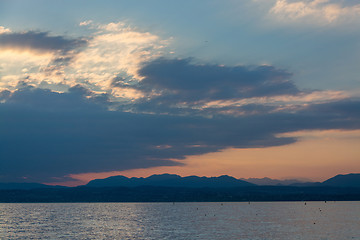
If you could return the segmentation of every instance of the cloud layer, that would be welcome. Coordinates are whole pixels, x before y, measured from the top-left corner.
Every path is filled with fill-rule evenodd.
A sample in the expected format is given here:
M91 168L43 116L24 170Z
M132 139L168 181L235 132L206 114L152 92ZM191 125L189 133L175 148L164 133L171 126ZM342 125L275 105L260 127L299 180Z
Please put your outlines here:
M0 159L0 172L1 180L13 181L25 178L31 181L63 181L68 174L111 171L158 166L168 166L181 164L174 159L182 159L186 156L218 151L230 147L243 148L275 146L292 143L297 140L292 137L276 137L281 133L303 130L328 129L360 129L360 101L346 100L310 105L296 112L286 111L269 113L258 106L258 113L240 116L215 114L210 118L188 113L184 115L174 114L150 114L115 111L108 111L110 104L108 96L94 94L79 86L72 88L66 93L60 93L26 86L12 93L5 91L1 92L0 113L2 117L0 128Z
M360 101L340 91L301 90L292 80L292 72L270 65L245 65L231 66L195 63L192 58L180 59L164 57L168 41L148 32L129 27L122 23L98 24L88 21L80 24L92 33L86 38L70 38L62 36L53 36L46 32L14 32L5 28L0 28L0 137L0 181L18 181L22 179L45 182L64 181L69 174L112 171L161 166L182 165L180 160L189 156L218 151L228 148L246 148L279 146L295 142L297 138L281 135L289 132L307 130L360 129Z

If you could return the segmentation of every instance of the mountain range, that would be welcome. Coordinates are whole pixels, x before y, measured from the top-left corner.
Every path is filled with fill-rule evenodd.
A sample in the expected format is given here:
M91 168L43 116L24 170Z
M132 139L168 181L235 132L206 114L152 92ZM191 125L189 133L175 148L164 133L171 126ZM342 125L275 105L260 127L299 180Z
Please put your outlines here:
M360 187L360 173L350 173L352 174L338 175L323 182L304 182L292 179L288 180L279 180L267 178L258 179L254 178L246 179L237 179L233 177L225 175L218 177L204 177L192 176L182 177L178 175L172 174L153 175L146 178L139 177L141 178L132 177L134 178L128 178L124 176L114 176L102 179L96 179L89 182L86 186L89 187L114 187L119 186L126 187L149 186L184 187L198 188L205 187L213 188L234 187L265 186L297 186L301 187L322 186L347 187Z
M322 185L326 186L343 187L360 187L360 174L359 174L351 173L353 174L339 175L338 175L323 182Z
M128 178L124 176L115 176L103 179L96 179L89 182L86 186L91 187L107 187L122 186L126 187L149 186L177 187L189 187L194 188L211 187L215 188L230 187L235 187L256 186L254 184L225 175L217 177L204 177L192 176L182 177L178 175L172 174L163 174L159 175L153 175L146 178L138 178L134 177L132 178Z
M261 178L237 179L233 177L225 175L217 177L205 177L191 176L183 177L173 174L169 174L153 175L145 178L141 177L135 177L129 178L121 175L117 176L114 176L102 179L96 179L91 181L83 187L134 187L145 186L168 187L199 188L228 188L239 187L270 186L315 187L360 187L360 173L350 173L352 174L338 175L323 182L303 182L296 180L279 180L267 178ZM26 189L55 188L65 188L62 186L53 186L37 183L0 183L0 189Z
M50 188L67 188L64 186L59 186L49 185L38 183L23 183L11 182L9 183L0 183L0 189L19 189L28 190L33 189Z
M250 178L244 179L246 178L240 178L240 180L242 180L261 186L286 186L299 184L310 183L314 183L310 181L309 181L294 179L287 179L281 180L277 179L273 179L266 177L262 178Z

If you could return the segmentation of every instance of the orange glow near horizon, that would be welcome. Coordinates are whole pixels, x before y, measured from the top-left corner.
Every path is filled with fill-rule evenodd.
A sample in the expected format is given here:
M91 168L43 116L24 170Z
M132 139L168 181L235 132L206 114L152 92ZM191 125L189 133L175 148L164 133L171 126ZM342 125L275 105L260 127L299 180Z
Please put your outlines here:
M176 174L183 176L195 175L200 176L213 176L228 175L238 178L249 178L253 177L258 178L268 177L276 179L288 179L292 178L313 180L314 181L323 181L338 174L342 174L360 172L360 130L350 131L328 130L330 131L305 131L283 134L283 136L299 137L299 141L293 144L282 146L263 148L233 149L226 149L220 152L204 154L197 156L189 156L184 160L178 161L185 165L180 166L158 167L143 169L136 169L124 171L118 171L98 173L89 173L68 175L76 180L72 182L65 182L60 184L71 186L85 184L90 180L118 175L123 175L129 177L146 177L155 174L161 174L165 173Z

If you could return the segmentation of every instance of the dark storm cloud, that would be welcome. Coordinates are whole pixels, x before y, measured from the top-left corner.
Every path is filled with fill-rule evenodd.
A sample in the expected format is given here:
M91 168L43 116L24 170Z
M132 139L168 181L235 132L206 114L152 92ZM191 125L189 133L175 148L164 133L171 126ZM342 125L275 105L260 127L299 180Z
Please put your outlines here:
M346 101L323 104L313 105L296 113L268 113L246 116L235 117L231 116L215 116L211 118L197 117L192 115L180 116L175 115L145 114L114 111L109 111L105 108L109 103L106 97L93 94L80 86L76 86L67 93L56 93L48 90L25 87L11 94L2 92L3 100L0 104L0 181L11 181L18 180L22 177L27 177L31 181L56 181L51 177L61 177L67 174L76 173L109 171L172 165L180 164L170 159L182 159L186 156L218 151L225 148L232 147L244 148L253 147L263 147L288 144L297 140L293 138L278 138L277 134L291 131L321 129L360 129L360 101Z
M355 100L341 100L343 101L338 101L321 104L317 104L310 106L308 110L312 110L311 111L316 113L325 115L330 113L334 115L342 116L346 116L350 119L356 119L360 118L360 108L359 101Z
M120 77L113 78L112 87L131 88L144 92L145 97L137 101L131 108L141 112L169 113L176 114L189 114L212 115L217 113L226 111L228 107L220 108L214 108L202 109L203 105L209 102L219 100L221 101L234 100L257 97L268 97L284 95L296 95L302 92L294 84L290 79L292 74L271 66L239 66L231 67L207 64L203 65L192 64L191 59L171 59L159 58L143 65L139 72L143 79L137 83L128 79ZM249 112L250 108L265 108L269 109L272 107L256 105L251 105L240 107L231 107L231 109L242 113ZM253 114L257 111L254 109Z
M29 32L24 32L18 33L20 32L8 33L0 34L0 48L11 48L23 50L28 49L40 51L56 51L67 52L74 49L85 46L87 43L87 41L83 39L68 39L62 36L51 36L46 32L41 32L27 31Z
M8 99L11 93L10 91L6 90L2 91L0 93L0 101L7 99Z
M230 67L215 65L196 65L191 63L189 59L169 59L162 58L149 62L141 68L139 72L144 78L136 88L148 93L155 91L162 93L162 97L167 100L195 102L196 101L226 100L237 98L244 98L270 96L290 94L292 95L300 92L294 84L289 79L292 75L285 71L277 69L271 66L257 66L253 67L245 66L240 66Z
M85 88L84 88L79 85L69 88L68 93L59 93L46 89L35 88L26 84L21 81L18 85L19 89L12 94L7 91L1 92L0 97L4 92L6 97L6 106L17 108L19 107L44 111L56 111L54 112L63 111L70 112L87 110L96 111L104 109L109 105L107 94L94 94Z

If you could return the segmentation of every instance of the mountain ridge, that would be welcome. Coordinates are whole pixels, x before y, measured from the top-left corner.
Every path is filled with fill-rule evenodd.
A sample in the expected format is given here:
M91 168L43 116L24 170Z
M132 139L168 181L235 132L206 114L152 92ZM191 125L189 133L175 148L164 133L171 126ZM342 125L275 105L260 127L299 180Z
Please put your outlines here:
M257 185L264 186L287 186L291 185L296 184L310 183L312 181L307 181L295 179L284 179L282 180L278 179L274 179L267 177L263 177L265 178L240 178L238 179L243 180Z
M323 182L322 181L322 185L328 186L345 187L360 187L360 173L351 173L349 174L339 174Z
M128 178L122 175L109 177L104 179L96 179L91 181L84 186L91 187L108 187L121 186L126 187L149 186L179 187L188 187L192 188L203 187L219 187L217 188L226 187L235 187L252 186L256 186L256 185L227 175L223 175L218 177L208 177L190 176L182 177L178 175L174 174L156 174L145 178L141 177L137 178L137 177Z
M40 183L26 182L9 182L1 183L0 181L0 189L6 190L7 189L17 189L28 190L32 189L51 188L67 188L66 186L54 185L49 185Z
M219 177L190 176L182 177L175 174L155 174L148 177L133 177L129 178L122 175L114 176L102 179L94 179L82 187L130 187L147 186L170 187L201 188L218 188L241 187L272 186L287 187L285 186L296 187L351 187L360 188L360 173L350 173L348 174L339 174L322 182L303 182L291 179L285 180L281 180L266 178L252 178L246 179L242 178L238 179L227 175L217 176ZM37 183L0 183L0 190L15 189L29 190L30 189L59 188L69 188L65 186L56 186Z

